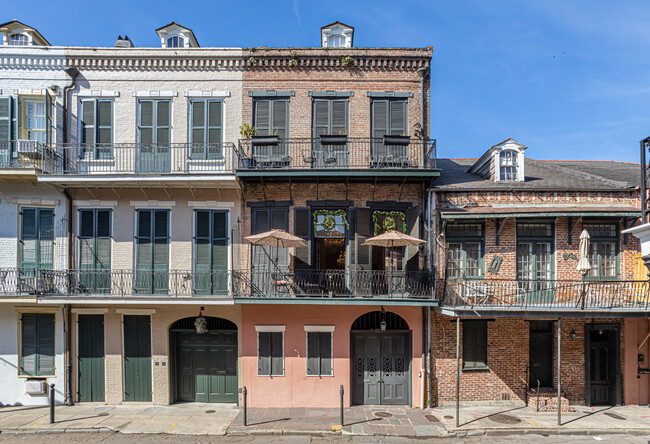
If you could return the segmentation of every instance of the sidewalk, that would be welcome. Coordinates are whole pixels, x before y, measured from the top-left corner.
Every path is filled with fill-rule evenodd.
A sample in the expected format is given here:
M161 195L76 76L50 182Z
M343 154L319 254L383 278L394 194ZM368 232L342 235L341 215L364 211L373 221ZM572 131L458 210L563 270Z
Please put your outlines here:
M56 424L49 424L49 407L0 407L0 433L112 432L205 435L225 435L299 434L320 436L336 434L351 435L376 435L416 437L539 434L602 435L621 434L650 436L650 407L604 407L596 408L576 406L576 412L562 414L562 425L557 427L557 413L537 413L533 408L500 406L461 407L460 412L460 428L455 428L455 407L446 407L422 410L399 406L357 406L344 409L344 426L340 426L340 410L335 408L248 408L248 426L243 427L243 409L234 405L191 403L166 406L153 406L149 404L127 404L115 406L88 403L69 407L61 406L56 408Z

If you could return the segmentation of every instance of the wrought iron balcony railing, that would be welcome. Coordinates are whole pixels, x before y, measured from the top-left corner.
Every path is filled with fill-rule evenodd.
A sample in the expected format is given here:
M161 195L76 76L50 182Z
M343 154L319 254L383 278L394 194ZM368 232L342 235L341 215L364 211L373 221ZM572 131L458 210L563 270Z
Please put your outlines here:
M50 167L44 170L45 173L55 175L109 175L113 174L156 175L216 174L233 172L234 144L228 143L215 144L193 143L150 144L132 143L125 144L59 144L54 148L60 160Z
M0 168L5 169L35 169L41 171L46 171L53 168L57 163L57 157L56 152L53 148L49 148L42 144L34 140L5 140L0 142Z
M258 140L240 140L237 152L237 170L275 170L279 169L294 170L338 170L361 169L405 170L412 169L431 169L436 167L435 148L435 141L416 139L393 140L386 138L350 138L343 136L329 136L332 140L321 138L300 138L280 139L272 136Z
M345 270L299 270L291 271L250 270L233 272L233 294L235 298L366 298L386 299L435 300L433 271L377 271L359 270L355 271Z
M487 309L550 310L556 309L589 310L633 309L648 310L650 284L646 281L536 280L458 280L448 279L445 283L441 306L458 308Z

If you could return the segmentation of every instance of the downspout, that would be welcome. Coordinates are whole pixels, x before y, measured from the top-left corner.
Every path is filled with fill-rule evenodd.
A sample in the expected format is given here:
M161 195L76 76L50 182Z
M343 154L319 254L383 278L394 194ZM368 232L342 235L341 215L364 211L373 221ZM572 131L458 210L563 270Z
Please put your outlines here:
M67 304L66 308L67 326L65 346L66 362L66 394L65 405L73 405L72 388L72 340L71 335L72 323L71 304ZM64 70L70 78L70 83L66 85L63 91L63 108L62 131L62 144L68 143L68 113L69 109L68 98L69 91L75 87L76 81L79 71L73 67L68 67ZM73 256L73 240L72 217L72 199L66 188L62 191L66 198L67 204L68 224L68 240L67 263L68 269L72 268ZM64 151L64 157L63 162L66 163L65 154L68 151Z
M423 167L427 167L429 160L427 158L429 137L427 129L426 87L426 79L429 74L429 67L422 67L417 69L417 73L420 78L421 98L421 117L422 145Z

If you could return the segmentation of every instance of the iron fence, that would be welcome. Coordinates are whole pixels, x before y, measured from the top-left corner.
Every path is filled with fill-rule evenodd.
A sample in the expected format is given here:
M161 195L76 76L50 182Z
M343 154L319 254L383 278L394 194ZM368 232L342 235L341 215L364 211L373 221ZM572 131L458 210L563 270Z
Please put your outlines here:
M0 142L0 168L31 169L46 171L54 168L59 160L56 151L52 148L46 146L34 140L5 140Z

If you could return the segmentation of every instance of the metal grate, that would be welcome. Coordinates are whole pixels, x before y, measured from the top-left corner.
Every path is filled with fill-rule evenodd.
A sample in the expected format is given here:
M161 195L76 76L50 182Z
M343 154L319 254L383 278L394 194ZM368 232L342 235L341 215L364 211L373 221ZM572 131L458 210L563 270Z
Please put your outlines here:
M381 311L373 311L365 314L356 319L352 326L352 330L378 330L381 328L380 324L382 319L382 315ZM408 330L409 328L405 320L397 314L390 312L385 312L386 328L388 330Z
M237 330L237 326L232 322L228 320L221 318L205 316L207 323L207 330ZM194 330L196 329L194 323L197 317L190 317L176 321L171 327L172 330L185 330L189 329Z

